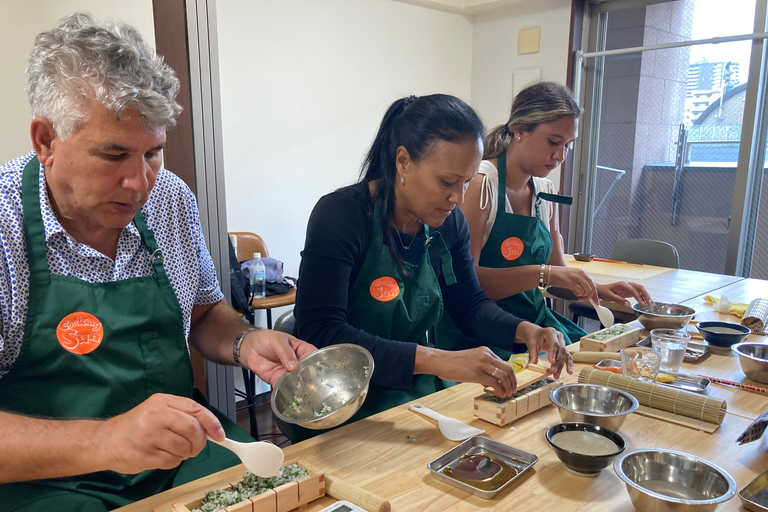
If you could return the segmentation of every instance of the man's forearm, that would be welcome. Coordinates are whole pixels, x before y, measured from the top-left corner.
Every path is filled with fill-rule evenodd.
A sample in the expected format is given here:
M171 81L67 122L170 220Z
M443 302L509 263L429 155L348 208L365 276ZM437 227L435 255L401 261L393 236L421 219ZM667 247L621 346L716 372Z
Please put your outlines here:
M206 359L219 364L234 365L233 345L236 338L239 333L249 328L249 324L244 322L231 307L223 300L209 306L194 306L192 316L192 323L188 342Z
M29 417L0 411L0 483L4 483L78 475L108 469L103 453L100 449L99 433L103 420L54 420Z

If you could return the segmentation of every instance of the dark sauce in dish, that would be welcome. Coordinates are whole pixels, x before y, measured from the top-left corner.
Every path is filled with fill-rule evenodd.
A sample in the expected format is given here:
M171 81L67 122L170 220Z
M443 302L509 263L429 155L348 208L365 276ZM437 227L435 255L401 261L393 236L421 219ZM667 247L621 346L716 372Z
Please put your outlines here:
M489 491L498 489L517 475L518 471L505 463L486 452L475 455L466 454L461 457L462 461L454 467L447 466L443 469L444 473L453 478L464 483L479 489Z

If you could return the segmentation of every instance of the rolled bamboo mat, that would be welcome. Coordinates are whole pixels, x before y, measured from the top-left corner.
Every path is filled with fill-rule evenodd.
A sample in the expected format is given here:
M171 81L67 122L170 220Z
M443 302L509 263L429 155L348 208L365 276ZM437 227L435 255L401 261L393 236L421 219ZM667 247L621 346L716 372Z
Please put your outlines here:
M647 383L620 375L588 367L584 367L579 374L577 382L604 385L624 391L635 397L641 405L656 409L718 425L722 424L726 413L727 405L724 400L670 387L655 383Z

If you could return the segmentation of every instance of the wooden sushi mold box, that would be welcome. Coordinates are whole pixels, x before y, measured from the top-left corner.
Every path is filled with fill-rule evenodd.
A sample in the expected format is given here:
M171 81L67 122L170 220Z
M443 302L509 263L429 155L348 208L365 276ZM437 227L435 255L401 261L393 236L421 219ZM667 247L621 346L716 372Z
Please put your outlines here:
M486 399L487 394L480 395L474 398L474 415L479 418L498 426L504 426L528 414L551 404L549 397L549 390L564 383L551 377L545 379L547 384L528 393L501 403Z
M308 475L297 481L287 483L253 497L247 500L225 508L223 512L287 512L293 510L325 495L325 473L314 473L310 471ZM175 503L172 508L176 512L190 512L194 509L200 508L205 495L210 489L197 491L188 495L188 500L183 503ZM214 487L223 490L233 489L243 477L233 482ZM283 464L288 465L295 463L302 467L301 461L293 461Z
M585 351L608 352L618 352L622 349L634 345L640 341L642 327L634 327L625 332L604 340L598 340L594 339L595 335L599 334L623 324L618 324L595 332L581 338L580 341L580 350Z

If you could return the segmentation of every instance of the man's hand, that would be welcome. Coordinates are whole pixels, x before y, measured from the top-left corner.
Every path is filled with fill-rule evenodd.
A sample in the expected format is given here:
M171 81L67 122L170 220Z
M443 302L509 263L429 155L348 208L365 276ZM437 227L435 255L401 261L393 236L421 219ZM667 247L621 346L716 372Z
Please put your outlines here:
M548 354L548 360L551 366L549 371L555 378L559 377L564 366L569 374L573 374L573 360L570 354L566 349L563 334L553 328L543 328L529 322L522 322L517 327L515 342L520 343L525 343L528 348L529 356L529 364L534 364L538 362L538 356L540 351L546 351Z
M299 368L298 360L316 350L314 346L283 332L271 330L255 330L248 333L243 340L240 352L241 362L264 381L274 386L281 375L286 371L294 371Z
M179 465L182 461L195 456L203 449L207 441L207 436L217 440L223 440L225 434L219 421L212 412L191 399L167 394L154 394L142 403L125 413L100 423L96 431L93 441L100 449L95 451L105 456L100 466L120 473L133 474L149 469L170 469Z

